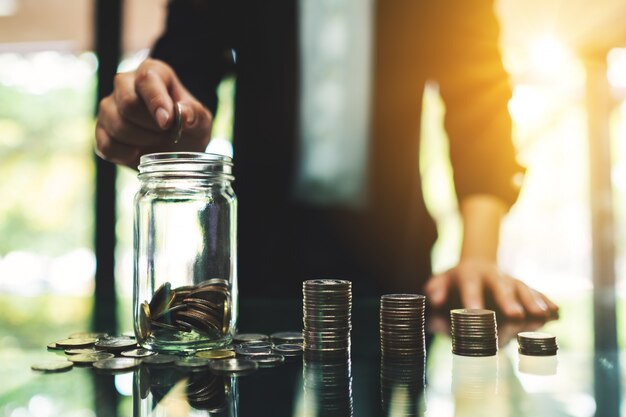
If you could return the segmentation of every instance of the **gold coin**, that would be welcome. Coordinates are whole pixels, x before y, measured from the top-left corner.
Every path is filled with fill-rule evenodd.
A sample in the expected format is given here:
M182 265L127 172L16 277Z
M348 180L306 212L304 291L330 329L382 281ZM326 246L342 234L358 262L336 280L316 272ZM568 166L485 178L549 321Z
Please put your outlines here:
M151 313L149 305L145 302L143 302L140 307L139 322L139 335L142 340L146 340L150 336L151 332Z
M232 358L236 356L236 352L229 350L221 349L219 350L210 350L197 352L195 356L200 358L207 359L225 359Z
M92 347L97 342L97 338L74 338L70 339L67 339L56 342L57 347L66 349L73 348L85 348Z

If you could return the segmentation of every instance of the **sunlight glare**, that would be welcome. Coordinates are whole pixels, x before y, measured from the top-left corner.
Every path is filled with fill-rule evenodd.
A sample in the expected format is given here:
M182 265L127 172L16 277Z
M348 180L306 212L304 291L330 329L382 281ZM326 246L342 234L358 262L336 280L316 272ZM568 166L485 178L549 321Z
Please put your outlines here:
M546 35L535 40L532 44L531 48L532 63L539 73L546 75L555 75L567 71L573 59L572 53L567 49L565 45L553 36Z

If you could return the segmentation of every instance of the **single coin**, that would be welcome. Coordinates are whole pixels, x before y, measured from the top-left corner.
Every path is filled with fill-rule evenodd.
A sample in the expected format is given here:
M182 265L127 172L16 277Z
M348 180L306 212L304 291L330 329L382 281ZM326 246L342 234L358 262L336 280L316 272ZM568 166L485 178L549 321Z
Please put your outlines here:
M78 348L76 349L67 349L63 352L68 355L87 354L92 353L96 353L96 350L93 348Z
M246 374L252 372L257 369L259 365L255 362L251 360L245 359L231 358L233 359L229 359L216 361L210 361L210 368L215 374L228 375L241 375Z
M35 371L50 373L55 372L62 372L70 370L73 366L72 362L66 360L64 361L49 361L39 362L31 365L31 369Z
M112 337L110 338L98 340L95 344L96 349L111 352L120 352L125 350L129 350L137 346L137 342L133 339L117 337Z
M151 312L148 303L144 302L140 305L139 312L139 327L138 325L139 336L143 340L147 339L151 333Z
M79 364L90 364L102 360L112 358L115 356L111 353L103 352L97 352L93 353L90 353L73 355L68 357L71 362Z
M149 304L151 314L156 316L168 308L173 301L175 297L175 292L171 290L171 285L169 282L165 282L155 291Z
M74 338L70 339L67 339L56 342L57 347L65 349L76 348L87 348L93 346L97 342L97 338Z
M200 351L195 354L195 356L204 359L216 360L232 358L236 356L235 352L231 350L221 349L217 349L215 350Z
M140 348L136 349L133 349L128 351L124 351L120 354L125 357L138 358L143 358L151 356L156 355L156 352L147 349Z
M238 333L240 334L236 334L233 338L234 341L239 343L243 343L255 341L265 341L269 340L269 336L265 335L266 334L250 333Z
M274 352L284 356L297 356L302 354L303 350L302 345L296 344L279 344L281 345L276 345L273 349Z
M285 356L278 354L270 354L266 355L263 355L250 358L255 362L261 367L272 367L280 364L285 361Z
M131 358L109 358L98 361L93 364L94 368L102 370L113 371L121 371L130 370L140 365L141 361L137 359Z
M249 357L257 356L268 355L272 353L272 349L268 347L261 347L257 348L255 347L236 347L235 352L239 355Z
M209 360L198 357L185 357L177 360L173 363L177 366L185 368L201 368L208 367L209 363Z
M163 354L158 354L146 357L141 362L147 365L160 366L172 364L180 358L178 356Z
M108 337L108 333L98 332L77 332L68 336L68 338L73 339L84 339L93 338L98 339Z
M182 137L183 126L182 109L182 105L180 102L176 102L174 107L175 113L175 118L176 122L174 136L174 143L178 143Z
M61 347L56 344L56 342L52 342L47 345L47 349L54 350L63 350L65 349Z
M303 336L302 331L284 331L282 332L278 332L271 334L270 338L273 342L278 344L293 343L301 343L303 340Z

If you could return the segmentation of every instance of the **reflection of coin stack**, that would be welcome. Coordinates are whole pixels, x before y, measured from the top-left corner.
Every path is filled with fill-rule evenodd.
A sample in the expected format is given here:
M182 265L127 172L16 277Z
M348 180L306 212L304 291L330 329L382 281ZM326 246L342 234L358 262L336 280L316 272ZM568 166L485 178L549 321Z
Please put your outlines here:
M424 312L425 308L425 297L417 294L390 294L381 296L380 303L380 344L382 355L390 357L425 356Z
M556 342L556 337L550 334L542 332L522 332L517 335L517 338L519 346L518 350L520 354L531 356L553 356L557 354L558 346Z
M351 364L349 359L338 361L312 361L305 358L303 366L304 388L304 417L348 417L353 415L352 385Z
M466 356L492 356L497 354L497 327L495 313L494 311L481 309L457 309L451 311L451 324L453 353L457 355Z
M420 416L424 416L425 408L423 395L425 384L425 357L408 360L389 359L383 355L381 362L380 378L381 394L381 405L384 415L389 415L407 417Z
M453 355L452 376L452 392L457 399L476 400L480 400L479 406L485 407L485 399L495 400L494 396L498 390L498 360L497 356L482 357L465 357Z
M307 280L303 284L303 297L304 349L305 357L313 359L318 358L342 358L349 357L350 351L351 316L352 297L350 281L329 279Z

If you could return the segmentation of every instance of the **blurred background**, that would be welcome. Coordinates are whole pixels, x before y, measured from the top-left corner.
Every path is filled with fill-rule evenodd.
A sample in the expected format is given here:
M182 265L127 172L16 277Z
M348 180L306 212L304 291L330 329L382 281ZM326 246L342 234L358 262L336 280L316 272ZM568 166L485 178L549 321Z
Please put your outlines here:
M618 296L617 323L623 323L626 313L622 301L626 287L626 25L626 5L617 0L498 0L495 7L501 22L501 50L515 90L509 105L520 162L528 168L522 194L508 216L502 232L500 262L503 269L556 299L562 305L563 313L580 315L579 326L593 327L592 298L580 296L599 283L615 289ZM96 3L91 0L0 0L0 351L18 347L17 340L29 341L28 335L18 335L22 323L40 323L40 329L54 340L69 332L90 328L96 271L95 240L96 162L93 151L98 67L100 63L95 44ZM460 225L447 157L447 141L441 120L445 109L434 84L425 89L422 158L427 202L438 223L440 238L432 255L436 271L445 269L455 264L460 241ZM115 275L119 331L132 330L132 199L137 189L136 172L118 167L116 176ZM144 58L163 26L167 0L123 0L119 71L134 69ZM219 87L220 109L214 128L211 151L230 154L232 101L236 80L230 78ZM11 384L0 389L0 400L10 389ZM592 340L578 340L574 343L591 344ZM626 334L619 335L622 348Z

